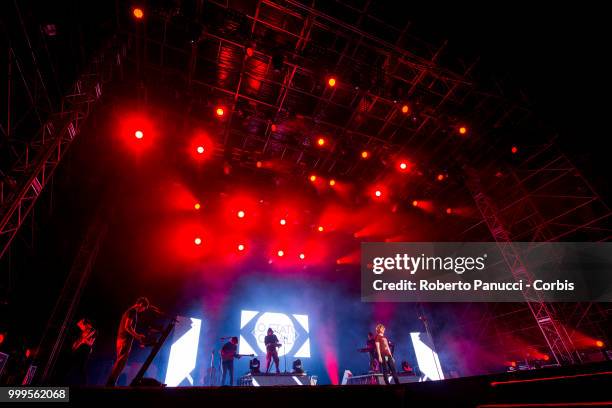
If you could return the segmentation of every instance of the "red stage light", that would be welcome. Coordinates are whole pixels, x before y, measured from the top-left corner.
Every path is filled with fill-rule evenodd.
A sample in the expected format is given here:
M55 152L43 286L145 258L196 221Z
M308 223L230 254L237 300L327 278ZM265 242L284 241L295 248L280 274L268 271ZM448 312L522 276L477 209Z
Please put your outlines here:
M5 335L4 333L0 333L0 345L2 345L4 343L5 339Z
M364 151L361 152L361 156L363 159L367 159L369 156L370 155L369 152L364 150Z
M276 124L272 124L271 126L271 130L272 132L276 132L277 130L277 126Z
M142 9L140 8L134 8L133 11L133 16L137 19L141 19L144 17L144 13Z
M604 342L600 340L597 340L595 343L595 345L599 348L603 348L604 346Z
M224 109L220 107L216 109L216 115L220 117L224 115Z
M407 163L405 162L400 162L399 167L402 170L406 170L408 167Z
M447 208L446 211L447 214L451 214L452 212L452 208Z
M205 150L203 146L198 146L196 149L197 153L199 154L203 154Z
M319 232L323 232L324 231L324 227L322 226L318 226L318 228L317 228Z
M243 251L245 249L245 245L243 244L239 244L238 247L238 251Z
M254 53L254 52L253 48L249 47L246 48L246 53L248 57L252 57Z
M543 357L544 362L545 361L549 361L550 359L550 357L549 356L545 354Z
M334 185L335 187L336 181L334 179L330 179L329 184L329 185L333 187Z
M30 358L32 354L32 353L31 349L26 349L25 353L25 357L28 358Z
M194 210L199 210L201 207L200 203L195 203L194 208L196 209Z
M261 161L257 161L256 163L256 167L259 168L261 168L263 165Z
M309 179L310 179L311 182L315 182L317 178L316 175L311 175Z
M444 179L444 175L442 174L438 174L437 179L438 181L442 181Z
M197 237L194 240L195 245L199 245L197 246L201 245L202 241L201 238Z
M378 197L382 197L382 191L378 190L377 189L374 193L375 196Z
M409 106L407 105L403 105L401 109L402 113L407 114L409 111Z
M303 260L304 258L305 260L305 255L302 253L300 253L299 256L299 258Z
M245 212L242 210L241 210L237 212L237 217L240 218L244 218L245 216Z
M332 77L328 79L328 84L330 87L334 87L336 84L336 79L333 77Z
M320 137L319 139L318 137L317 144L320 146L324 146L326 142L326 140L324 138Z
M467 128L465 126L461 126L460 128L459 126L458 132L459 130L459 134L463 135L467 134Z
M284 219L282 219L278 222L280 222L280 225L286 225L286 220Z
M511 151L514 155L515 154L518 152L518 148L516 146L512 146Z
M134 134L134 135L137 139L141 139L145 136L144 135L143 131L139 130L136 130Z
M412 203L413 206L416 207L418 206L418 201L416 200L415 199Z
M277 254L279 257L283 257L284 255L284 251L282 250L278 250Z

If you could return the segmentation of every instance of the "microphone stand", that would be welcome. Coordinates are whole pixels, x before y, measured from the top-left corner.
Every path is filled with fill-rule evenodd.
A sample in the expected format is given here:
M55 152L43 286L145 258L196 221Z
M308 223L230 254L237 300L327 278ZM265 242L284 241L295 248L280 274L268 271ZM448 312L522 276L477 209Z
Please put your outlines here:
M286 375L287 371L287 358L286 347L287 337L284 337L283 347L284 353L284 372Z

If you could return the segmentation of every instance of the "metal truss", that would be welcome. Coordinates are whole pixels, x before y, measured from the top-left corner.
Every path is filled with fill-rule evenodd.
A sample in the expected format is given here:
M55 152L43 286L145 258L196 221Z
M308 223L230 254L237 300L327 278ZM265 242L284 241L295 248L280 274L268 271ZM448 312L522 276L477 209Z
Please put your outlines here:
M0 222L0 259L6 254L14 238L28 216L45 187L48 183L72 142L79 135L82 126L92 110L94 105L102 95L104 85L111 80L115 67L120 66L127 52L126 46L111 41L76 81L69 94L65 95L61 102L60 111L49 115L36 135L29 142L22 144L22 151L17 154L9 172L0 183L2 187Z
M495 205L484 191L480 182L478 174L473 169L467 168L467 184L473 193L476 205L482 215L483 221L487 226L496 242L501 253L509 269L516 281L533 283L533 276L527 269L522 259L523 256L513 243L510 235L500 219ZM580 361L580 357L572 341L564 327L559 321L551 306L544 302L538 292L533 289L533 285L529 285L529 288L525 288L522 292L526 302L544 338L553 357L557 364L573 364Z

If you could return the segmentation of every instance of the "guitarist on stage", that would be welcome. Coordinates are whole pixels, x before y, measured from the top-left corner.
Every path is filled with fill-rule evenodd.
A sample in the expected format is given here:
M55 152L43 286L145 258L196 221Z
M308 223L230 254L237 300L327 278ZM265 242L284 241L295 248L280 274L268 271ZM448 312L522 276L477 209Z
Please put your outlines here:
M276 373L278 374L280 373L279 364L279 359L278 355L277 348L281 346L277 337L271 328L268 328L267 335L264 339L264 343L266 347L267 354L266 355L266 373L268 373L270 369L271 361L273 360L275 364L276 368Z
M123 370L128 360L134 338L142 344L146 338L144 334L140 334L136 332L137 317L139 313L146 311L149 307L150 303L148 299L144 297L140 297L132 306L123 313L118 329L116 345L117 357L106 385L111 387L116 385L116 381Z
M238 337L232 337L229 341L224 344L221 350L222 368L222 376L221 385L225 385L226 376L229 371L229 376L230 386L233 386L234 378L234 359L242 357L237 353Z

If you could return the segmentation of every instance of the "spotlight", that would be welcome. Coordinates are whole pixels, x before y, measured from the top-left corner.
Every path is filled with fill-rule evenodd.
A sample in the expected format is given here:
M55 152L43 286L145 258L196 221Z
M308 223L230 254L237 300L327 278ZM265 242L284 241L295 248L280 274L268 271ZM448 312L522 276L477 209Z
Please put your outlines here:
M197 153L199 154L203 154L205 150L203 146L198 146L196 149Z
M403 105L401 109L402 113L407 114L409 111L409 106L405 104L406 105Z
M402 170L406 170L408 166L407 163L403 162L402 161L399 165L399 168Z
M447 208L446 211L447 214L451 214L452 212L452 208Z
M140 20L141 19L144 17L144 13L142 9L140 8L134 8L133 11L133 15L135 18Z
M238 218L244 218L245 216L245 212L242 210L238 211L237 214Z
M440 181L444 180L444 175L442 174L438 174L437 176L437 180Z
M256 357L249 361L249 369L251 374L259 374L260 372L260 362Z
M328 80L328 84L330 87L334 87L336 84L336 79L334 77L330 77Z
M284 219L282 219L278 222L280 222L280 225L286 225L286 220Z
M292 363L293 373L298 374L303 374L304 372L304 371L301 360L299 359L297 359Z
M197 246L201 245L202 241L201 238L197 237L194 240L195 245L199 245Z
M263 164L261 161L257 161L256 163L256 167L259 168L260 168L264 165Z
M247 47L246 50L246 54L248 57L252 57L254 53L254 51L252 47Z
M317 228L319 232L323 232L324 231L324 227L322 226L318 226L318 228Z
M305 255L304 253L300 253L299 256L299 257L301 260L305 259Z
M511 150L512 154L516 154L518 152L518 148L516 146L512 146Z
M326 140L324 138L320 137L321 138L318 138L317 142L318 146L324 146L326 142Z
M412 203L413 206L416 207L417 207L419 203L418 202L417 200L414 200Z
M238 251L244 251L245 247L245 245L243 244L239 244L238 247Z
M333 187L334 185L335 187L336 181L334 179L330 179L329 184L329 185Z
M279 250L278 249L277 254L279 257L283 257L284 256L284 252L283 250Z
M597 340L595 343L595 345L599 348L603 348L604 346L604 342L600 340Z
M361 156L363 159L367 159L369 156L370 155L369 152L364 150L364 151L361 152Z
M311 182L315 182L317 178L316 175L311 175L309 179L310 179Z
M459 130L459 134L464 135L468 134L467 133L467 127L463 126L461 126L460 128L459 126L458 132Z
M376 190L374 194L375 194L376 197L381 197L382 195L382 191L378 190Z
M550 359L551 358L547 355L544 355L543 358L544 361L549 361Z
M219 106L216 110L216 115L220 117L224 115L224 109L220 107Z
M277 130L277 126L276 124L272 124L271 126L271 130L272 132L276 132Z
M196 209L194 210L199 210L201 208L201 204L199 203L195 203L194 208Z
M145 136L144 135L143 131L139 130L136 130L134 134L137 139L141 139Z

